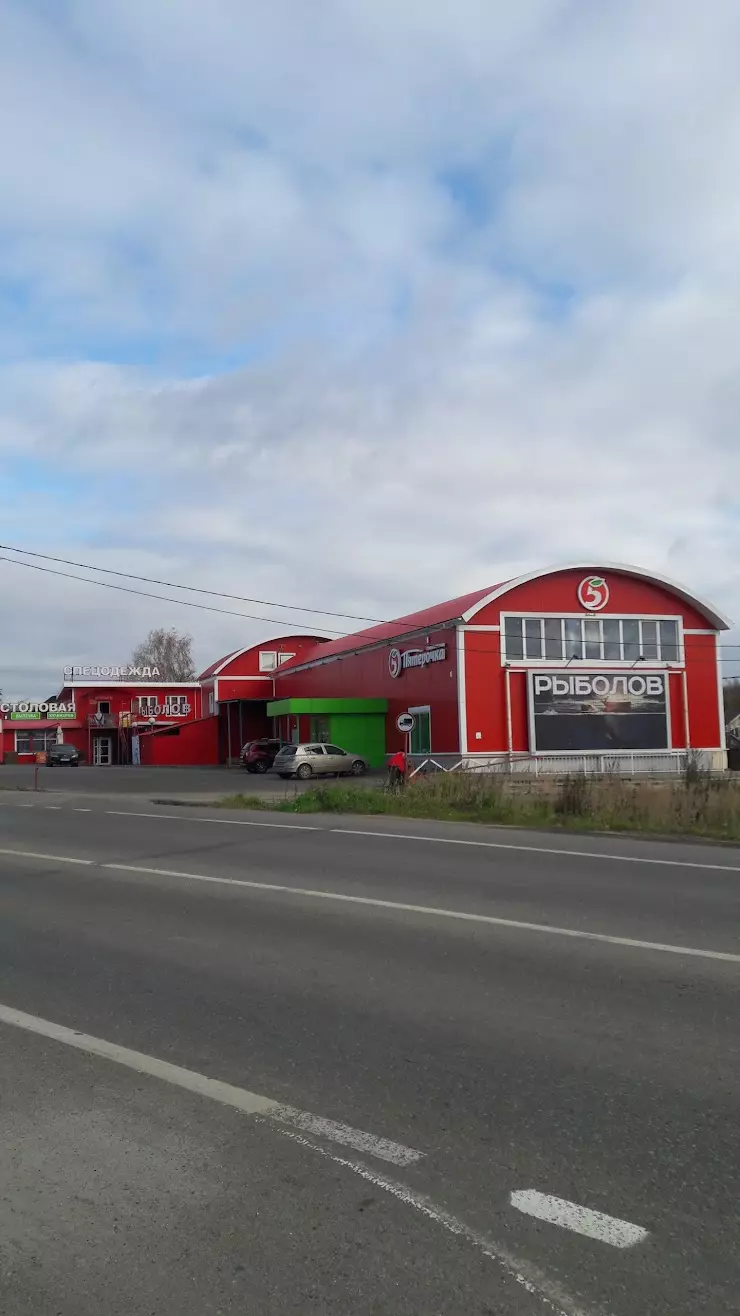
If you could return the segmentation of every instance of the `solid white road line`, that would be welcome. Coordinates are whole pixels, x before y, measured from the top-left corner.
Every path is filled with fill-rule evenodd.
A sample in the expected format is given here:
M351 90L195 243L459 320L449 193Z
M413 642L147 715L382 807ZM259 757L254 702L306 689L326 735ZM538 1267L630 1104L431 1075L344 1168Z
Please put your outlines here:
M177 815L159 814L126 810L105 810L106 816L133 817L160 819L230 826L249 827L296 831L316 831L327 830L314 825L307 825L267 822L236 819L215 818L196 816L188 816L183 813Z
M105 862L18 850L0 849L0 855L98 867L105 870L159 877L174 878L193 882L292 895L303 898L323 900L478 924L534 933L614 945L635 949L740 964L740 953L736 953L649 941L475 913L353 895L343 893L189 872L113 862Z
M621 854L615 853L501 842L479 839L444 837L353 828L343 828L291 823L284 823L225 818L214 818L188 814L185 810L177 815L129 810L104 810L105 816L134 817L213 825L260 828L275 830L323 832L330 835L344 835L508 851L635 864L704 870L732 873L740 873L740 865ZM40 806L24 803L11 807L38 807L60 808L64 806ZM92 812L92 809L74 809L78 812Z
M294 895L307 898L340 902L500 927L543 934L598 942L633 948L735 963L740 963L740 954L646 941L605 934L534 923L481 914L351 895L342 893L230 878L116 863L99 864L103 869L183 879L198 882Z
M104 1059L228 1106L250 1115L260 1115L277 1123L290 1125L374 1156L400 1166L405 1166L420 1160L423 1154L408 1147L337 1122L319 1117L264 1096L220 1081L159 1059L0 1004L0 1022L33 1033Z
M625 855L612 852L600 852L489 841L485 840L426 836L419 834L395 833L345 828L332 828L333 833L369 837L379 837L388 839L483 848L576 858L604 860L627 863L698 869L706 869L727 872L740 872L740 865L726 865L695 861Z
M619 854L614 852L604 852L491 841L482 839L443 837L365 829L329 827L225 818L212 818L184 813L175 815L125 810L105 810L106 814L112 816L149 818L228 826L267 828L275 830L324 832L329 834L366 837L458 846L539 854L572 858L604 860L624 863L709 870L740 874L740 865Z
M27 858L43 860L61 863L76 864L87 866L96 866L96 860L73 857L61 856L52 854L11 849L6 849L0 848L0 855L21 858Z
M557 1197L530 1190L510 1193L511 1204L520 1211L537 1219L542 1220L621 1249L633 1247L648 1236L648 1231L640 1226L610 1216Z

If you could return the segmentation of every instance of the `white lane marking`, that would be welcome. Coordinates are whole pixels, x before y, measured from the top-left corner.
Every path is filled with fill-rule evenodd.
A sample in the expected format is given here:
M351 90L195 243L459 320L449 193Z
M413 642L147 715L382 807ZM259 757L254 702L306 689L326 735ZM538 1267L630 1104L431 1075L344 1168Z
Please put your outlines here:
M183 870L173 870L37 853L20 850L0 849L0 855L47 860L71 864L94 865L102 869L149 876L176 878L194 882L293 895L306 898L325 900L480 924L567 938L578 939L637 949L740 964L740 954L675 944L653 942L607 934L535 923L482 914L358 896L342 893L188 872Z
M510 851L637 864L707 870L732 873L740 873L740 865L618 854L614 852L601 852L500 842L463 838L437 837L416 834L299 824L223 818L211 818L184 813L175 815L127 810L105 810L106 816L136 817L227 826L266 828L275 830L323 832L329 834L368 837Z
M282 1129L283 1135L357 1174L365 1180L421 1213L450 1233L469 1242L490 1259L498 1263L506 1275L546 1306L557 1316L589 1316L556 1281L552 1281L537 1268L514 1254L506 1247L475 1230L424 1195L373 1170L361 1163L343 1158L299 1135Z
M93 811L89 808L83 808L75 807L73 811L78 812L87 813Z
M736 963L740 963L740 954L646 941L611 935L455 910L391 901L336 892L192 873L179 870L168 870L110 862L99 864L102 869L186 879L197 882L287 894L310 898L341 902L460 921L466 921L517 930L592 941L639 949Z
M105 810L106 816L135 817L170 820L232 826L304 831L318 831L327 830L314 825L307 825L214 818L195 816L175 815L141 812L135 812L131 810Z
M509 1199L515 1208L526 1214L620 1249L633 1247L648 1236L648 1231L641 1227L557 1197L532 1190L512 1192Z
M27 858L45 860L54 862L92 866L96 864L95 860L49 854L23 850L7 849L0 849L0 855L21 858Z
M420 1160L423 1154L403 1145L281 1103L271 1098L246 1090L156 1058L0 1004L0 1022L56 1041L184 1089L251 1115L261 1115L279 1124L288 1124L314 1133L401 1166L405 1166Z
M488 841L484 840L425 836L418 834L394 833L344 828L327 829L338 834L401 840L484 848L540 854L603 860L661 866L716 870L723 872L740 872L740 865L727 865L704 862L626 855L609 852L596 852Z
M44 808L48 810L60 811L62 807L63 806L41 806Z

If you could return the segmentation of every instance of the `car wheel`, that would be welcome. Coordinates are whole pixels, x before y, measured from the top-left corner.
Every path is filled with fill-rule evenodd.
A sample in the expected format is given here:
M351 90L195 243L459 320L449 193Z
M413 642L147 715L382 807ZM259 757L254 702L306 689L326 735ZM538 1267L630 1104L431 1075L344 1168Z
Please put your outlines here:
M267 770L267 762L263 760L259 760L254 764L253 771L259 774L264 774Z
M353 776L360 776L365 775L367 768L365 762L360 759L353 761L351 772Z
M304 763L299 765L296 771L296 775L299 779L304 780L310 778L313 774L311 765L307 763Z

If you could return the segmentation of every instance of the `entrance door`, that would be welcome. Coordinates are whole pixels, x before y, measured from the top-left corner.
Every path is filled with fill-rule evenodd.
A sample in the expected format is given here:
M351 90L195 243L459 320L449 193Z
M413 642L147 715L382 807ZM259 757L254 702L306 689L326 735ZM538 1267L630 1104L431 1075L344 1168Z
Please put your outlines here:
M410 749L412 754L430 754L431 747L430 708L428 707L410 709L415 719L415 724L410 737Z
M93 764L97 766L106 766L111 764L112 758L112 752L111 737L105 736L96 736L93 740Z

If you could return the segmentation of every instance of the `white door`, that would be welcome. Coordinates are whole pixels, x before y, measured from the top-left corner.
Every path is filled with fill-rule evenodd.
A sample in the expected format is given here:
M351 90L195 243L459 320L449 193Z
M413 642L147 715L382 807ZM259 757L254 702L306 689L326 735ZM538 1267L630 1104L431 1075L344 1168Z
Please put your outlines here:
M99 766L110 765L112 756L111 749L111 738L104 736L96 736L93 740L93 764Z

